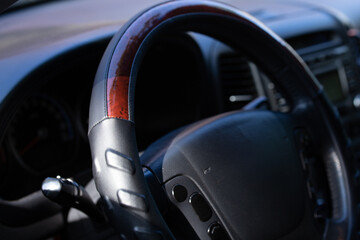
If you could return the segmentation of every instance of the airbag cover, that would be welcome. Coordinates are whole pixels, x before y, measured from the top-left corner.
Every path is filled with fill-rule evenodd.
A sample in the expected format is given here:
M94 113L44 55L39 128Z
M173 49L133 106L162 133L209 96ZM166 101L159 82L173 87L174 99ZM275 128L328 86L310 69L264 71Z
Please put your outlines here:
M293 231L299 224L304 216L305 210L305 189L303 175L299 157L292 139L292 129L278 117L276 113L268 111L254 111L250 112L239 112L215 117L198 123L184 130L174 138L164 157L163 168L163 180L167 181L175 176L184 175L192 179L200 189L226 226L231 226L230 232L233 237L244 239L276 239Z

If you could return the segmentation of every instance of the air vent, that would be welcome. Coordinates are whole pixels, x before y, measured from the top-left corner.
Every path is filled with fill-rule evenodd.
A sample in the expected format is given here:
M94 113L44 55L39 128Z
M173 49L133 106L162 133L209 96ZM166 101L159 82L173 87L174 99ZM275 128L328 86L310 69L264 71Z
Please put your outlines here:
M297 50L302 49L309 47L319 46L323 44L330 45L338 45L342 42L340 36L339 36L332 31L320 31L322 32L317 32L303 35L291 38L289 38L286 40L293 48Z
M252 100L257 97L257 93L256 88L253 77L248 60L244 57L239 54L235 53L227 53L219 56L218 62L219 66L219 74L223 89L223 93L224 107L226 111L232 110L239 109L248 103Z

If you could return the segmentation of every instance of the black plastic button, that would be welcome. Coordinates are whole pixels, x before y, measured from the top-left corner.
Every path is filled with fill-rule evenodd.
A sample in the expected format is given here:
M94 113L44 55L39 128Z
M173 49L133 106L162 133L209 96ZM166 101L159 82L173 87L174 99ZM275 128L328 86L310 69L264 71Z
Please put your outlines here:
M188 195L187 189L183 186L181 185L178 185L174 186L172 190L172 194L175 200L179 202L182 202L186 200Z
M196 213L199 217L201 221L205 222L209 220L210 219L212 215L212 211L209 205L203 196L198 193L195 193L191 196L189 201Z
M210 225L208 229L208 234L212 240L226 240L230 239L230 238L227 233L225 229L218 223L214 223Z

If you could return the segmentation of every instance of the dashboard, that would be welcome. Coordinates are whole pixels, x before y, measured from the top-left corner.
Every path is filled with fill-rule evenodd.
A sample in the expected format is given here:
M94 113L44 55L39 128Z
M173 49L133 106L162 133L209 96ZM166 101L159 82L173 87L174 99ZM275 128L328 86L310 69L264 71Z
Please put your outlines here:
M39 191L41 184L45 177L59 175L76 179L81 185L91 181L91 155L87 136L88 126L88 113L92 86L98 64L113 34L133 15L139 11L161 1L120 2L108 0L101 3L91 0L58 1L6 12L0 16L0 51L1 86L0 93L0 187L1 211L11 204ZM210 37L193 32L166 34L150 48L141 64L136 89L135 101L138 148L142 152L153 142L168 132L201 119L237 109L247 108L249 104L256 104L256 108L262 108L282 112L290 111L291 105L280 89L276 89L269 76L246 55ZM322 6L320 2L315 5L303 2L270 3L247 1L226 1L248 12L263 22L286 41L299 54L323 87L334 107L341 118L348 137L349 146L355 157L355 167L360 164L360 21L353 12L360 13L360 5L351 1L333 4L336 9ZM29 226L27 231L35 239L51 235L57 232L56 228L45 231L40 237ZM9 231L7 219L0 219L4 232ZM19 229L36 223L34 219L24 224L15 224ZM64 224L61 220L55 224Z

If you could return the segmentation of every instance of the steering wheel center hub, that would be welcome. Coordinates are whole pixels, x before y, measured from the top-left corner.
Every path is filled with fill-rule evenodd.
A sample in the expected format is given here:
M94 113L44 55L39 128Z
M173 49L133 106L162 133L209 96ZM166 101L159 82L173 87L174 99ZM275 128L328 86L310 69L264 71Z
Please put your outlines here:
M174 138L164 157L163 168L163 177L165 181L180 175L191 177L204 196L208 196L207 201L222 213L222 217L234 227L242 239L275 239L292 231L302 220L305 210L305 189L301 165L291 134L274 113L267 111L255 111L228 114L224 116L212 118L198 123L186 129ZM259 227L263 231L258 231Z

